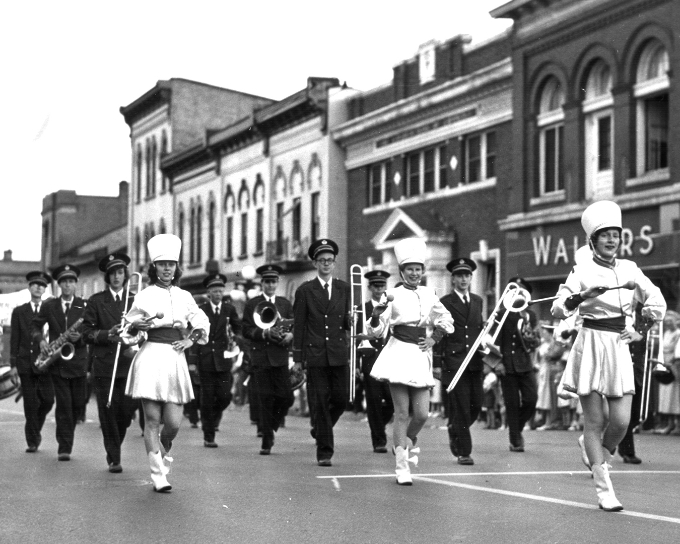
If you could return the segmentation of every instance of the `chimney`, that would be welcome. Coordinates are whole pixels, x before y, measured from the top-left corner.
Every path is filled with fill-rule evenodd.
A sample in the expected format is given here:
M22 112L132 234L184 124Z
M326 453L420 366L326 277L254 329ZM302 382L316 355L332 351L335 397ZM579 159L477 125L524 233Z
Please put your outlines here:
M12 250L5 250L3 260L6 261L12 261Z

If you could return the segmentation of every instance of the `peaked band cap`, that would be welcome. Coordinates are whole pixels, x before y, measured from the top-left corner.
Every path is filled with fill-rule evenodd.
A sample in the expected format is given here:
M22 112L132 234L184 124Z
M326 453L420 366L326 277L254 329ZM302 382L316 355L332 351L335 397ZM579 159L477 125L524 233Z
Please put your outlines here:
M333 241L327 238L314 241L310 246L308 252L309 257L314 261L319 253L325 252L329 252L337 255L339 251L338 245Z
M517 276L515 276L508 281L508 283L515 283L519 285L521 287L525 289L530 293L532 293L532 287L528 281L521 277Z
M381 270L373 270L364 274L364 278L368 279L369 285L381 285L386 284L387 278L391 276L387 271Z
M207 290L211 287L215 286L226 287L227 278L224 274L216 273L208 276L203 280L203 285Z
M165 233L167 234L160 234L153 237L147 242L147 245L151 261L153 262L161 260L173 261L178 262L182 244L180 238L175 235Z
M59 266L52 271L52 275L57 282L58 283L65 279L71 278L77 280L80 274L80 269L73 265L68 264L64 264Z
M26 279L29 285L33 283L36 283L47 287L49 283L51 283L52 279L50 275L41 271L31 271L26 275Z
M260 275L262 279L278 279L283 270L279 265L266 264L261 266L256 269L256 273Z
M98 265L99 270L103 272L107 273L115 268L120 267L127 267L131 260L129 256L123 253L112 253L101 259Z
M459 257L461 258L456 258L449 262L446 266L447 269L452 275L458 272L467 272L471 273L477 269L476 263L471 259L463 257Z
M408 263L425 264L426 248L425 242L419 238L407 238L399 241L394 248L395 254L397 261L400 266Z
M607 200L602 200L589 205L583 213L581 220L583 228L588 238L589 238L599 230L607 228L617 228L622 229L622 213L620 207L615 202Z

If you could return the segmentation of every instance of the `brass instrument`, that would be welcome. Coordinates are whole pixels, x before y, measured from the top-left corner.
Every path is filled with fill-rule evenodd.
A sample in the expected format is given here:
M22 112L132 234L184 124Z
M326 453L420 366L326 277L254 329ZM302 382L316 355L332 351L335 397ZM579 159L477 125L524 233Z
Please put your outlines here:
M69 340L69 335L79 329L83 322L82 316L56 339L48 345L47 350L45 354L40 354L34 363L35 368L38 372L43 373L58 359L68 361L72 359L75 353L75 347Z
M520 340L520 342L525 352L530 353L536 350L541 343L540 336L532 326L530 320L529 314L527 312L523 311L520 318L517 323L517 330Z
M505 288L491 314L480 333L467 354L462 364L447 388L447 392L452 391L475 354L482 344L485 346L480 350L487 355L491 355L500 358L500 352L498 348L494 343L509 313L511 312L515 313L524 311L528 307L531 297L529 292L516 283L510 282ZM496 317L503 307L504 309L502 316L498 320Z
M283 340L285 335L293 330L294 318L283 319L275 305L271 302L264 300L257 304L253 311L253 320L258 328L270 331L269 338L280 345L284 345ZM306 382L306 375L304 370L301 365L296 365L290 356L288 365L289 371L289 381L292 392L298 389Z
M674 378L673 374L663 363L664 359L663 348L663 321L659 321L650 328L647 334L645 355L644 359L643 380L641 392L640 424L648 418L649 413L650 395L652 378L656 379L662 383L672 383Z
M350 309L351 313L350 354L350 367L349 401L353 402L355 394L355 378L357 370L357 353L364 355L375 353L377 350L370 343L366 336L366 330L365 301L364 296L365 290L363 272L361 265L355 264L350 267L351 292ZM363 323L361 335L364 337L357 346L359 313L361 314Z
M236 342L230 322L230 318L227 316L226 329L227 345L227 349L223 352L224 357L228 359L236 357L241 353L241 349Z

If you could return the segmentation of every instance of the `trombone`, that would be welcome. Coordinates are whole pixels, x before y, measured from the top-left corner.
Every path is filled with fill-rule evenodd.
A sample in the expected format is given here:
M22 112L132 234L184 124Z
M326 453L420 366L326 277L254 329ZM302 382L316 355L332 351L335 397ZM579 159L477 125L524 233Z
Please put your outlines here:
M137 293L142 289L142 274L138 272L133 272L126 283L125 294L125 303L120 325L121 331L125 324L125 317L128 311L130 288L133 278L137 277ZM113 369L110 389L107 404L107 408L110 408L111 404L117 369L121 348L121 342L117 342L116 352Z
M660 373L664 373L669 372L663 364L663 321L659 321L650 328L647 334L644 362L643 379L641 393L640 416L639 421L641 424L646 421L649 415L650 396L652 379L655 372Z
M491 314L484 326L481 332L473 344L456 374L447 388L447 393L452 391L455 387L472 358L483 343L484 347L480 351L486 354L493 353L499 356L498 349L493 345L502 328L502 327L510 312L516 313L524 311L528 307L531 300L531 296L529 292L516 283L510 282L505 288ZM503 314L497 320L497 314L504 308Z
M349 401L352 402L355 396L355 377L357 369L357 353L368 353L375 352L375 349L366 338L366 328L365 303L364 295L365 291L362 265L355 264L350 266L351 294L350 304L351 312L350 357L349 388ZM359 315L362 314L362 334L364 337L361 342L357 346L357 334Z

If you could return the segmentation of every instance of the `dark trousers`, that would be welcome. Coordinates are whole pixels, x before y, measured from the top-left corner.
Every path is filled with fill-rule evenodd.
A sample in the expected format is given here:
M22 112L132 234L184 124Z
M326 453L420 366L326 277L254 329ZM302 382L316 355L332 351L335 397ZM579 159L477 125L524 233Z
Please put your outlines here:
M110 408L107 404L111 383L111 378L94 378L94 387L98 408L98 413L103 439L108 464L121 464L121 446L139 401L125 395L126 378L122 377L115 380Z
M533 416L537 401L537 388L534 371L513 374L510 374L500 377L502 390L506 409L506 418L509 429L509 437L511 445L516 446L523 446L522 431L527 421Z
M634 366L635 386L635 393L632 400L630 422L626 433L624 437L618 445L618 451L621 456L635 456L635 449L633 431L638 425L641 425L640 420L642 393L643 369L636 365Z
M366 409L373 448L381 447L385 447L387 443L385 428L394 414L394 408L390 392L388 383L379 381L369 375L372 365L365 367L363 372L364 378L364 390L366 401Z
M215 371L200 372L201 389L200 402L201 421L205 441L213 442L215 438L215 430L217 422L220 420L222 412L228 407L231 402L232 397L231 390L233 383L232 375L230 371L217 372Z
M279 367L254 367L251 383L255 382L255 388L258 394L259 418L259 427L262 434L262 449L271 449L274 442L274 432L277 431L294 400L293 394L290 388L290 380L288 366Z
M22 389L23 403L24 413L26 421L25 426L25 437L28 446L33 446L38 447L41 442L41 431L47 415L51 410L55 401L55 394L51 376L50 374L43 374L23 373L19 375Z
M249 416L251 423L256 423L258 435L261 431L259 417L260 412L259 401L259 394L257 390L257 386L252 369L251 370L247 386L247 390L249 409Z
M448 429L450 449L454 456L469 456L472 451L472 441L470 431L471 426L477 419L484 404L483 377L483 371L472 371L466 370L462 375L454 390L446 394L447 410L449 420ZM449 383L455 374L451 371L449 376L445 376L442 385Z
M53 373L52 378L54 386L56 401L55 417L56 419L56 436L58 444L58 453L71 453L73 447L75 426L78 418L87 403L87 379L85 376L72 378L64 378Z
M349 393L349 371L347 365L339 366L310 367L307 369L309 401L312 406L313 422L317 448L317 460L330 459L334 452L334 446L333 427L345 410Z

